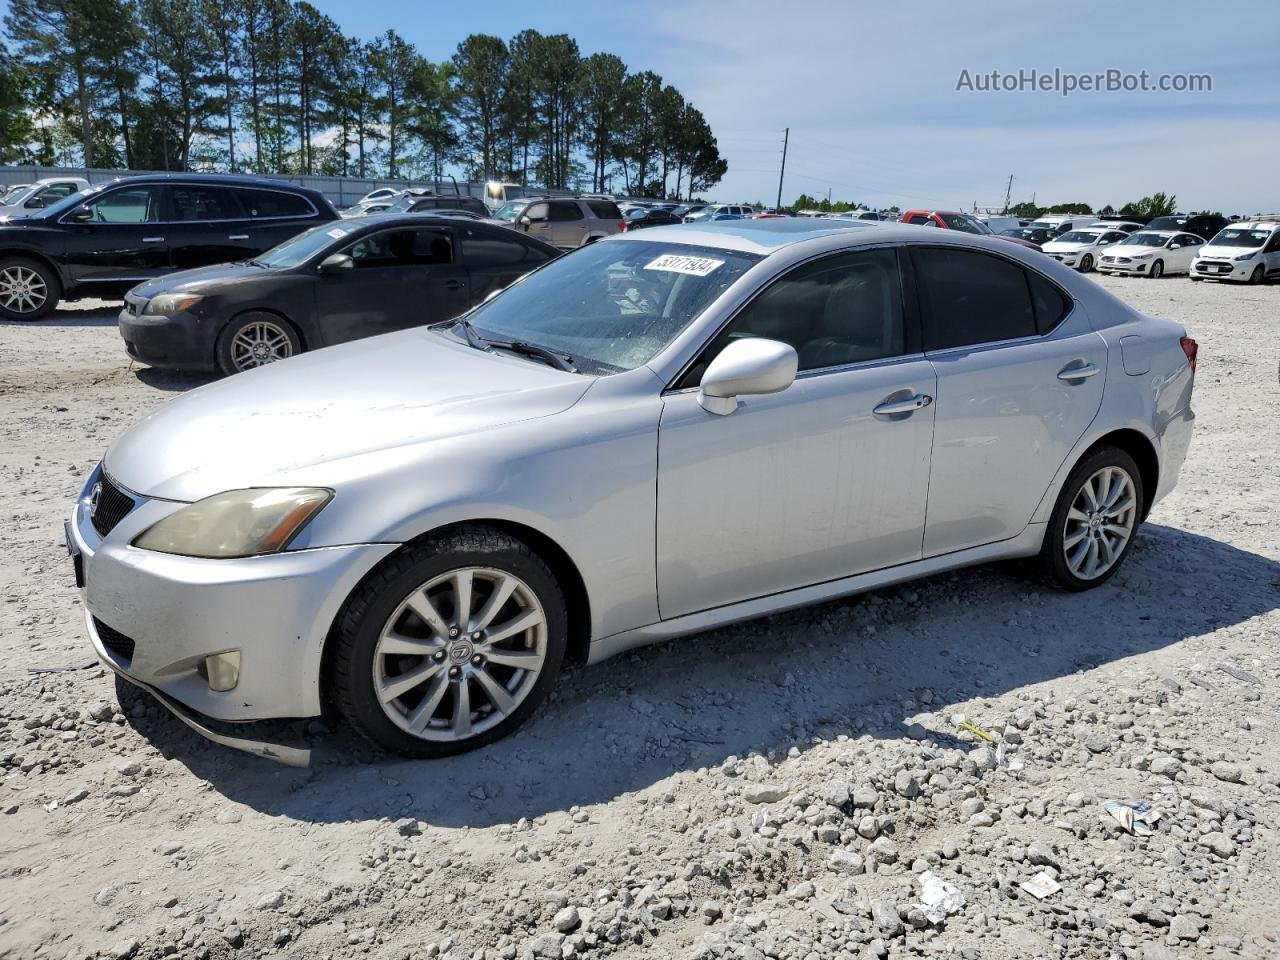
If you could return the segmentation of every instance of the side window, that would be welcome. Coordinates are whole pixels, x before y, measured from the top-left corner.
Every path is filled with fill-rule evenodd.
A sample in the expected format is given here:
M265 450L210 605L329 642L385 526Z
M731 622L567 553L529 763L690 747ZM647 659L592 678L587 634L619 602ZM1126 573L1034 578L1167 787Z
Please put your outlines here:
M246 189L238 189L236 192L250 217L255 218L302 217L312 216L315 212L311 204L306 198L296 194L281 191Z
M549 216L549 204L542 202L529 204L525 210L525 215L532 221L540 221L547 220Z
M1037 335L1037 326L1026 275L1020 267L997 257L962 249L917 248L912 253L920 283L925 319L925 350L936 350Z
M469 230L462 233L461 244L463 260L469 266L490 266L516 264L526 261L531 248L514 237L510 238L501 238L496 235Z
M1028 271L1026 275L1030 289L1036 321L1036 331L1042 335L1048 333L1060 323L1071 310L1073 303L1072 299L1053 283L1035 273Z
M1275 252L1280 251L1280 231L1276 231L1272 236L1270 240L1266 245L1264 252Z
M441 231L404 229L381 232L365 236L341 251L351 256L357 269L397 267L438 264L451 264L453 260L453 246L448 236Z
M230 190L221 188L192 185L176 185L169 188L172 206L172 219L176 221L213 221L241 219L244 215Z
M801 372L897 356L909 352L896 250L880 249L836 255L796 268L772 284L743 309L713 341L700 361L695 385L707 365L730 341L747 338L768 338L787 343L796 348Z
M623 219L621 213L613 201L597 200L589 200L585 201L595 217L599 219L614 220L619 220Z
M155 222L158 218L159 188L150 186L115 189L89 201L88 205L93 214L92 221L100 223L133 224Z
M559 201L550 204L550 220L554 222L564 222L577 221L583 219L579 206L576 201Z
M74 183L66 182L59 182L49 186L44 190L40 192L39 196L47 202L51 202L55 199L65 198L73 193L77 192L78 188Z
M411 256L411 261L418 265L448 265L454 263L454 246L449 234L436 230L419 230L414 233Z
M907 217L906 223L914 225L932 225L932 221L924 214L913 214Z

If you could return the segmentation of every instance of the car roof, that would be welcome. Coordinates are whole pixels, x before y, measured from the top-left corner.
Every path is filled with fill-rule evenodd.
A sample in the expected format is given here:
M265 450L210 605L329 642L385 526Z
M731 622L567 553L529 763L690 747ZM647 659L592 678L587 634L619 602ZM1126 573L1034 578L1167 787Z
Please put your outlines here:
M766 255L786 247L831 236L866 236L877 241L920 239L927 228L905 225L893 225L876 221L840 220L813 218L771 218L705 222L651 228L641 232L620 234L615 239L623 241L639 241L666 242L718 248L762 255ZM930 230L930 235L947 232Z
M181 183L202 184L296 191L300 193L320 195L320 191L284 180L246 175L179 172L170 173L153 173L125 176L114 179L111 184L132 183Z

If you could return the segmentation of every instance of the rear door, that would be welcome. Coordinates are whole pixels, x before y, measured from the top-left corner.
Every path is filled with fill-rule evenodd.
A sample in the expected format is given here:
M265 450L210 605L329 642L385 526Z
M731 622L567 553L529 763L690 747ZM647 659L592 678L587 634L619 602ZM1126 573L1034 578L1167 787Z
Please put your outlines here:
M560 248L575 248L581 246L585 241L587 233L587 223L576 200L551 200L549 204L549 215L551 242Z
M218 186L176 183L168 186L168 207L165 226L171 251L171 261L174 269L186 269L247 259L257 251L251 249L249 217L232 189Z
M925 351L937 374L935 421L923 555L929 557L1008 539L1025 529L1057 470L1098 412L1102 398L1107 358L1104 340L1092 330L1084 311L1059 286L1017 263L990 253L958 248L918 246L912 249L924 324Z
M137 282L156 277L169 269L170 259L165 224L161 223L164 187L152 184L110 188L91 198L81 208L89 210L90 219L81 223L71 218L75 210L61 216L60 222L67 231L66 263L69 276L75 283L113 285Z
M242 208L248 216L244 233L247 238L236 243L244 243L248 258L261 253L292 237L320 221L319 213L307 197L283 189L235 187L235 192Z

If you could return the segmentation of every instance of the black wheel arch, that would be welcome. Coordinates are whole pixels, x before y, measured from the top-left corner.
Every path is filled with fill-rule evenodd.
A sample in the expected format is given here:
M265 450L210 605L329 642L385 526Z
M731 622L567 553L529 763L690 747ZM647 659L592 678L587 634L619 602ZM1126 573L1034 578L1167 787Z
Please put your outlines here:
M73 285L68 280L60 264L46 253L21 247L5 247L0 249L0 260L12 258L24 259L38 263L52 272L53 276L57 278L60 288L60 292L65 297Z
M1128 427L1110 432L1099 438L1074 461L1079 463L1099 449L1105 447L1115 447L1130 455L1138 467L1142 486L1143 502L1139 519L1145 520L1154 502L1159 480L1160 468L1159 458L1155 447L1149 438L1137 430Z

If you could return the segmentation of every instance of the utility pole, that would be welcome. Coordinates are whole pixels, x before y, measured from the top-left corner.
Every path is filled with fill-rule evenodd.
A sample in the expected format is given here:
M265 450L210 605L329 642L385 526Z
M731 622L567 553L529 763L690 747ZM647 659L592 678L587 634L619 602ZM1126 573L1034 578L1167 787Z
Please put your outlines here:
M1003 213L1007 214L1009 210L1011 199L1011 195L1012 183L1014 178L1012 173L1009 178L1004 206Z
M784 130L784 139L776 205L776 209L781 210L781 201L783 185L783 178L785 171L785 166L786 156L789 138L789 127Z

